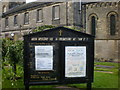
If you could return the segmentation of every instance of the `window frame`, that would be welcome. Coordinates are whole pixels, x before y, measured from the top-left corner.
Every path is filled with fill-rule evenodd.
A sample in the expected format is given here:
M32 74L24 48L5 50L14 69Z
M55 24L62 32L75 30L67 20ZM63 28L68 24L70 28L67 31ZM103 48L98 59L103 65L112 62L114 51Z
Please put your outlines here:
M14 18L14 26L18 26L18 15L15 15Z
M115 34L116 36L116 16L113 14L111 14L109 18L110 22L109 23L110 27L109 25L110 35L114 36ZM115 17L112 17L113 16Z
M108 13L106 17L107 19L107 23L108 31L107 31L109 36L116 36L118 33L118 26L117 28L118 24L118 19L119 17L117 12L115 11L112 11L108 12ZM109 24L111 24L110 20L111 22L110 18L112 14L113 15L115 16L115 29L114 34L111 34L111 25ZM113 22L113 21L112 20L112 22Z
M24 23L25 25L29 24L29 12L25 12L27 13L24 13Z
M7 10L5 4L2 8L2 12L5 13L6 11Z
M91 16L91 35L94 35L95 37L96 33L96 24L97 26L96 17L95 16ZM94 20L94 21L93 22L93 20Z
M6 28L9 27L9 17L6 17L5 20L5 26Z
M38 9L37 12L36 22L43 22L43 10L42 9ZM41 14L41 18L40 19L40 14ZM40 13L40 12L41 12L41 13Z
M53 21L54 20L59 20L60 18L60 9L60 5L55 5L57 6L53 6L52 11L53 16L52 14ZM58 13L58 17L56 17L56 12L54 11L56 11L55 8L58 7L59 9L58 8L59 11L57 13Z

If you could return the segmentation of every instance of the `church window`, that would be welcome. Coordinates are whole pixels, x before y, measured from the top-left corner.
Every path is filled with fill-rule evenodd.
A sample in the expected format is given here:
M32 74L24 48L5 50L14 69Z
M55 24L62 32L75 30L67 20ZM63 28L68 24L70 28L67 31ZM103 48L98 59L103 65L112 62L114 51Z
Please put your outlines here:
M110 35L115 35L116 27L116 22L115 15L110 15Z
M96 34L96 20L95 16L92 16L91 19L91 34L94 35Z
M3 13L7 12L6 11L6 6L3 6Z
M14 24L15 26L19 23L17 23L17 17L19 16L15 15L14 18Z
M29 24L29 13L27 13L29 12L25 13L24 18L24 24Z
M54 20L60 19L60 6L58 5L56 6L54 6L53 9L53 20Z
M38 9L40 10L37 10L37 22L42 22L43 18L43 14L42 9Z
M8 27L8 18L9 17L5 18L5 27Z

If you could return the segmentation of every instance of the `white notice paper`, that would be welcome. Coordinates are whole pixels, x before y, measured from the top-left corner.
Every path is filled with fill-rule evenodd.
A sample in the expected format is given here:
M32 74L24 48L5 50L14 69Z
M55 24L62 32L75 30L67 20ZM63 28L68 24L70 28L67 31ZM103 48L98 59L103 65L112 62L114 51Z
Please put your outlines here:
M85 77L86 75L86 46L66 46L65 49L65 77Z
M47 45L45 46L35 46L35 69L38 70L53 70L53 46Z

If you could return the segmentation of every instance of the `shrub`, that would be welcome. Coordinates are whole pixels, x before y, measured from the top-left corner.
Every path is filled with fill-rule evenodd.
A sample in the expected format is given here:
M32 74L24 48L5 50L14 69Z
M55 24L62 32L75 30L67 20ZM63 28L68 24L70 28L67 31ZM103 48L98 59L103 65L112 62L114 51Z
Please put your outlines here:
M7 39L3 39L2 46L2 53L3 67L4 71L5 70L4 66L9 66L7 67L12 66L12 69L14 73L14 76L16 76L17 72L17 68L16 64L20 63L18 64L23 65L23 41L15 41Z

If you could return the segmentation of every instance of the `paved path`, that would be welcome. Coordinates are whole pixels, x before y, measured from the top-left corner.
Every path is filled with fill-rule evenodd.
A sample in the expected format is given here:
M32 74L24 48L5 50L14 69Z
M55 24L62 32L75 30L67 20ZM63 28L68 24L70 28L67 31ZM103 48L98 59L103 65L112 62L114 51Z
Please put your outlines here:
M111 66L99 65L94 65L97 67L108 68L114 68L116 66Z
M60 90L80 90L80 89L72 87L64 86L56 86L58 87L54 87Z
M115 67L116 66L112 66L100 65L95 65L95 67L98 67L111 69ZM114 72L107 71L103 71L97 70L94 72L100 72L107 73L111 73L112 74Z
M114 72L106 71L94 71L97 72L108 73L112 74Z

